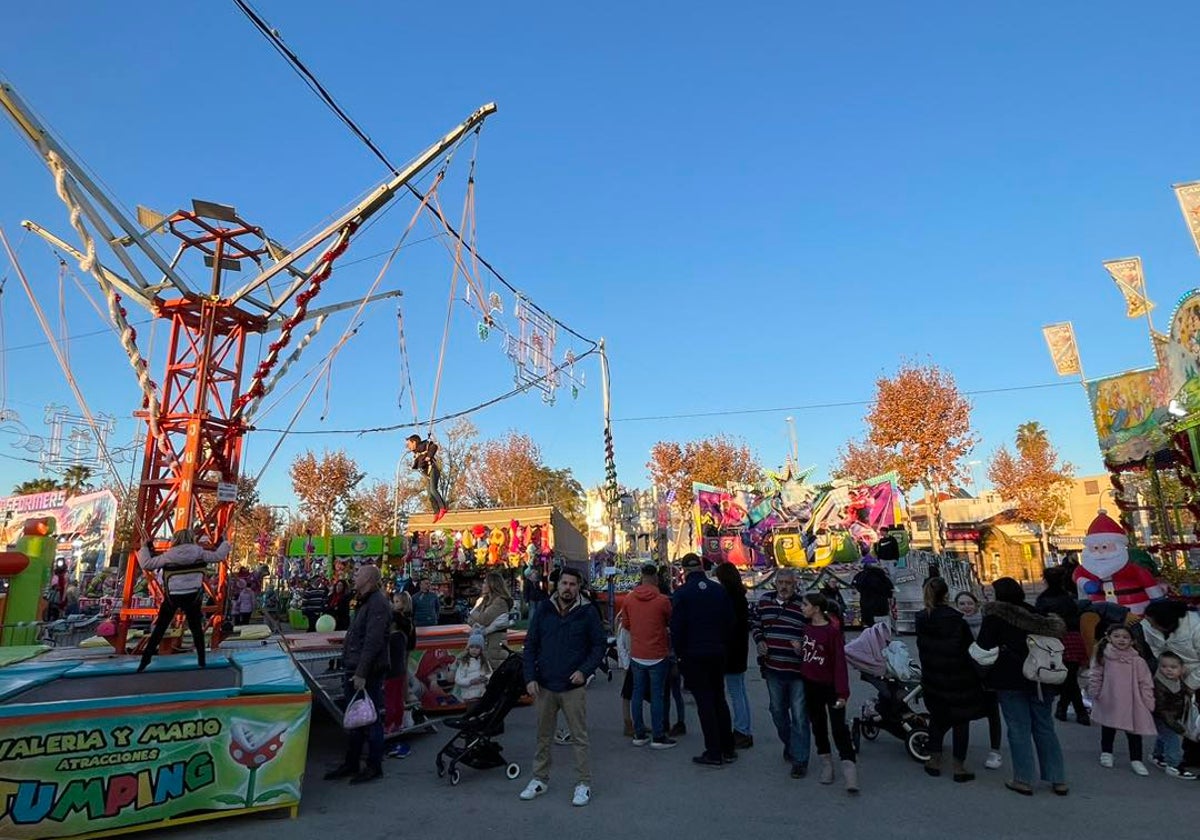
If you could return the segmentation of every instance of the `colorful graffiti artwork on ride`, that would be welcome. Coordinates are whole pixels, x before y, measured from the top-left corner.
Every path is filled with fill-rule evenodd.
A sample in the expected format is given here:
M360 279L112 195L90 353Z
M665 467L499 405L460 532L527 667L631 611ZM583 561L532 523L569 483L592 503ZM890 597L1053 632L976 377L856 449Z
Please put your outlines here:
M1142 460L1167 445L1167 437L1160 424L1167 416L1166 406L1155 399L1154 386L1155 370L1141 370L1087 383L1088 394L1100 446L1110 464L1120 464Z
M89 718L85 712L65 723L58 715L5 719L0 733L0 836L16 840L70 836L87 832L111 831L203 812L286 806L298 803L306 758L311 702L307 698L279 697L280 702L224 706L220 705L130 709L127 715L107 710Z
M1131 371L1087 382L1087 389L1098 439L1105 461L1112 467L1136 463L1170 448L1170 431L1163 425L1169 422L1177 430L1200 425L1200 290L1194 290L1182 297L1172 317L1169 332L1165 335L1156 332L1152 336L1157 365L1153 368Z

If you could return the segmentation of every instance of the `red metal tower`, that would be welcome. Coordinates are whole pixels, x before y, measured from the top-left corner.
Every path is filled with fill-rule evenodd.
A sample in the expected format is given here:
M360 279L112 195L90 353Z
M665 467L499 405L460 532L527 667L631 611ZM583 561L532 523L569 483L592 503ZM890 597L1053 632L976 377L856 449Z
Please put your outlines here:
M242 442L259 401L275 384L274 370L297 327L306 321L362 303L359 299L315 310L308 309L356 232L418 174L444 155L496 110L492 103L483 106L345 212L290 252L266 237L262 229L244 222L233 207L195 200L192 209L165 216L139 207L137 222L127 217L32 113L10 85L0 84L0 105L49 168L82 246L76 247L29 221L23 224L56 247L74 256L105 293L111 317L143 391L142 417L149 427L136 509L138 539L164 543L176 529L191 528L199 541L214 544L229 532L239 474ZM149 365L136 346L136 333L125 317L122 300L135 302L171 325L162 388L149 380ZM114 646L122 651L131 620L157 613L157 608L133 607L133 591L141 574L134 550L126 561L123 594ZM223 563L209 588L214 647L220 641L226 594L227 569ZM212 272L208 291L195 290L175 269L182 257L199 253ZM277 331L266 354L243 387L247 336ZM170 261L149 243L152 235L165 229L181 241ZM251 262L258 272L236 291L223 288L227 272L239 270ZM106 245L121 265L120 272L101 263L96 244ZM138 265L148 262L162 277L152 284ZM156 601L162 598L155 577L145 575ZM277 295L268 282L276 277L289 282ZM305 268L297 262L313 251L317 255ZM366 298L372 300L399 295L395 290Z

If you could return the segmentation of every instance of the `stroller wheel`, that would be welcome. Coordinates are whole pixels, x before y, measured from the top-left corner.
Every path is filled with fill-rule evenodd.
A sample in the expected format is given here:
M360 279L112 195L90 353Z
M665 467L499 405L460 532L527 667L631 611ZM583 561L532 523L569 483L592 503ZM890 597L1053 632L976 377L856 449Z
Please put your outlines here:
M437 776L440 778L444 776L446 771L445 767L442 760L440 753L436 761L436 766Z
M880 730L877 723L863 718L861 725L861 732L862 736L872 741L876 740L880 734Z
M517 779L520 775L521 771L519 764L515 763L509 763L505 770L506 777L511 780Z
M459 784L461 780L461 773L459 769L456 768L450 772L449 777L450 785L455 786Z
M854 750L856 754L861 752L862 719L857 717L853 719L851 726L851 737Z
M929 760L930 756L928 729L918 728L909 732L905 740L905 745L910 756L913 760L923 763Z

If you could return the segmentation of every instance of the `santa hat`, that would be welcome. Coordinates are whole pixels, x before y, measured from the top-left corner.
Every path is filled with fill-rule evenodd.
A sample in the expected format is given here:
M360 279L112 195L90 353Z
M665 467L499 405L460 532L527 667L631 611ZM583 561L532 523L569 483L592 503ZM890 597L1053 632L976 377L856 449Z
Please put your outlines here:
M1119 523L1108 516L1106 511L1101 509L1087 530L1087 536L1084 543L1091 542L1090 537L1101 537L1105 542L1115 537L1119 537L1123 542L1127 542L1127 535L1125 530Z

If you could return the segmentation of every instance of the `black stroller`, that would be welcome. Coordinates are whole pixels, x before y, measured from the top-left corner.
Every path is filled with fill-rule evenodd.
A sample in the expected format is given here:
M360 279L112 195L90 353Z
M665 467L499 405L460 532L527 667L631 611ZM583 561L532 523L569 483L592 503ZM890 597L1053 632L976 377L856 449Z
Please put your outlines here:
M492 738L504 732L504 719L525 692L523 660L521 654L510 652L506 660L497 668L488 681L484 695L470 707L465 715L444 721L447 726L459 730L435 757L438 777L448 774L451 785L457 785L462 780L458 764L482 770L504 766L507 779L517 779L522 770L516 762L507 762L502 753L502 746Z

